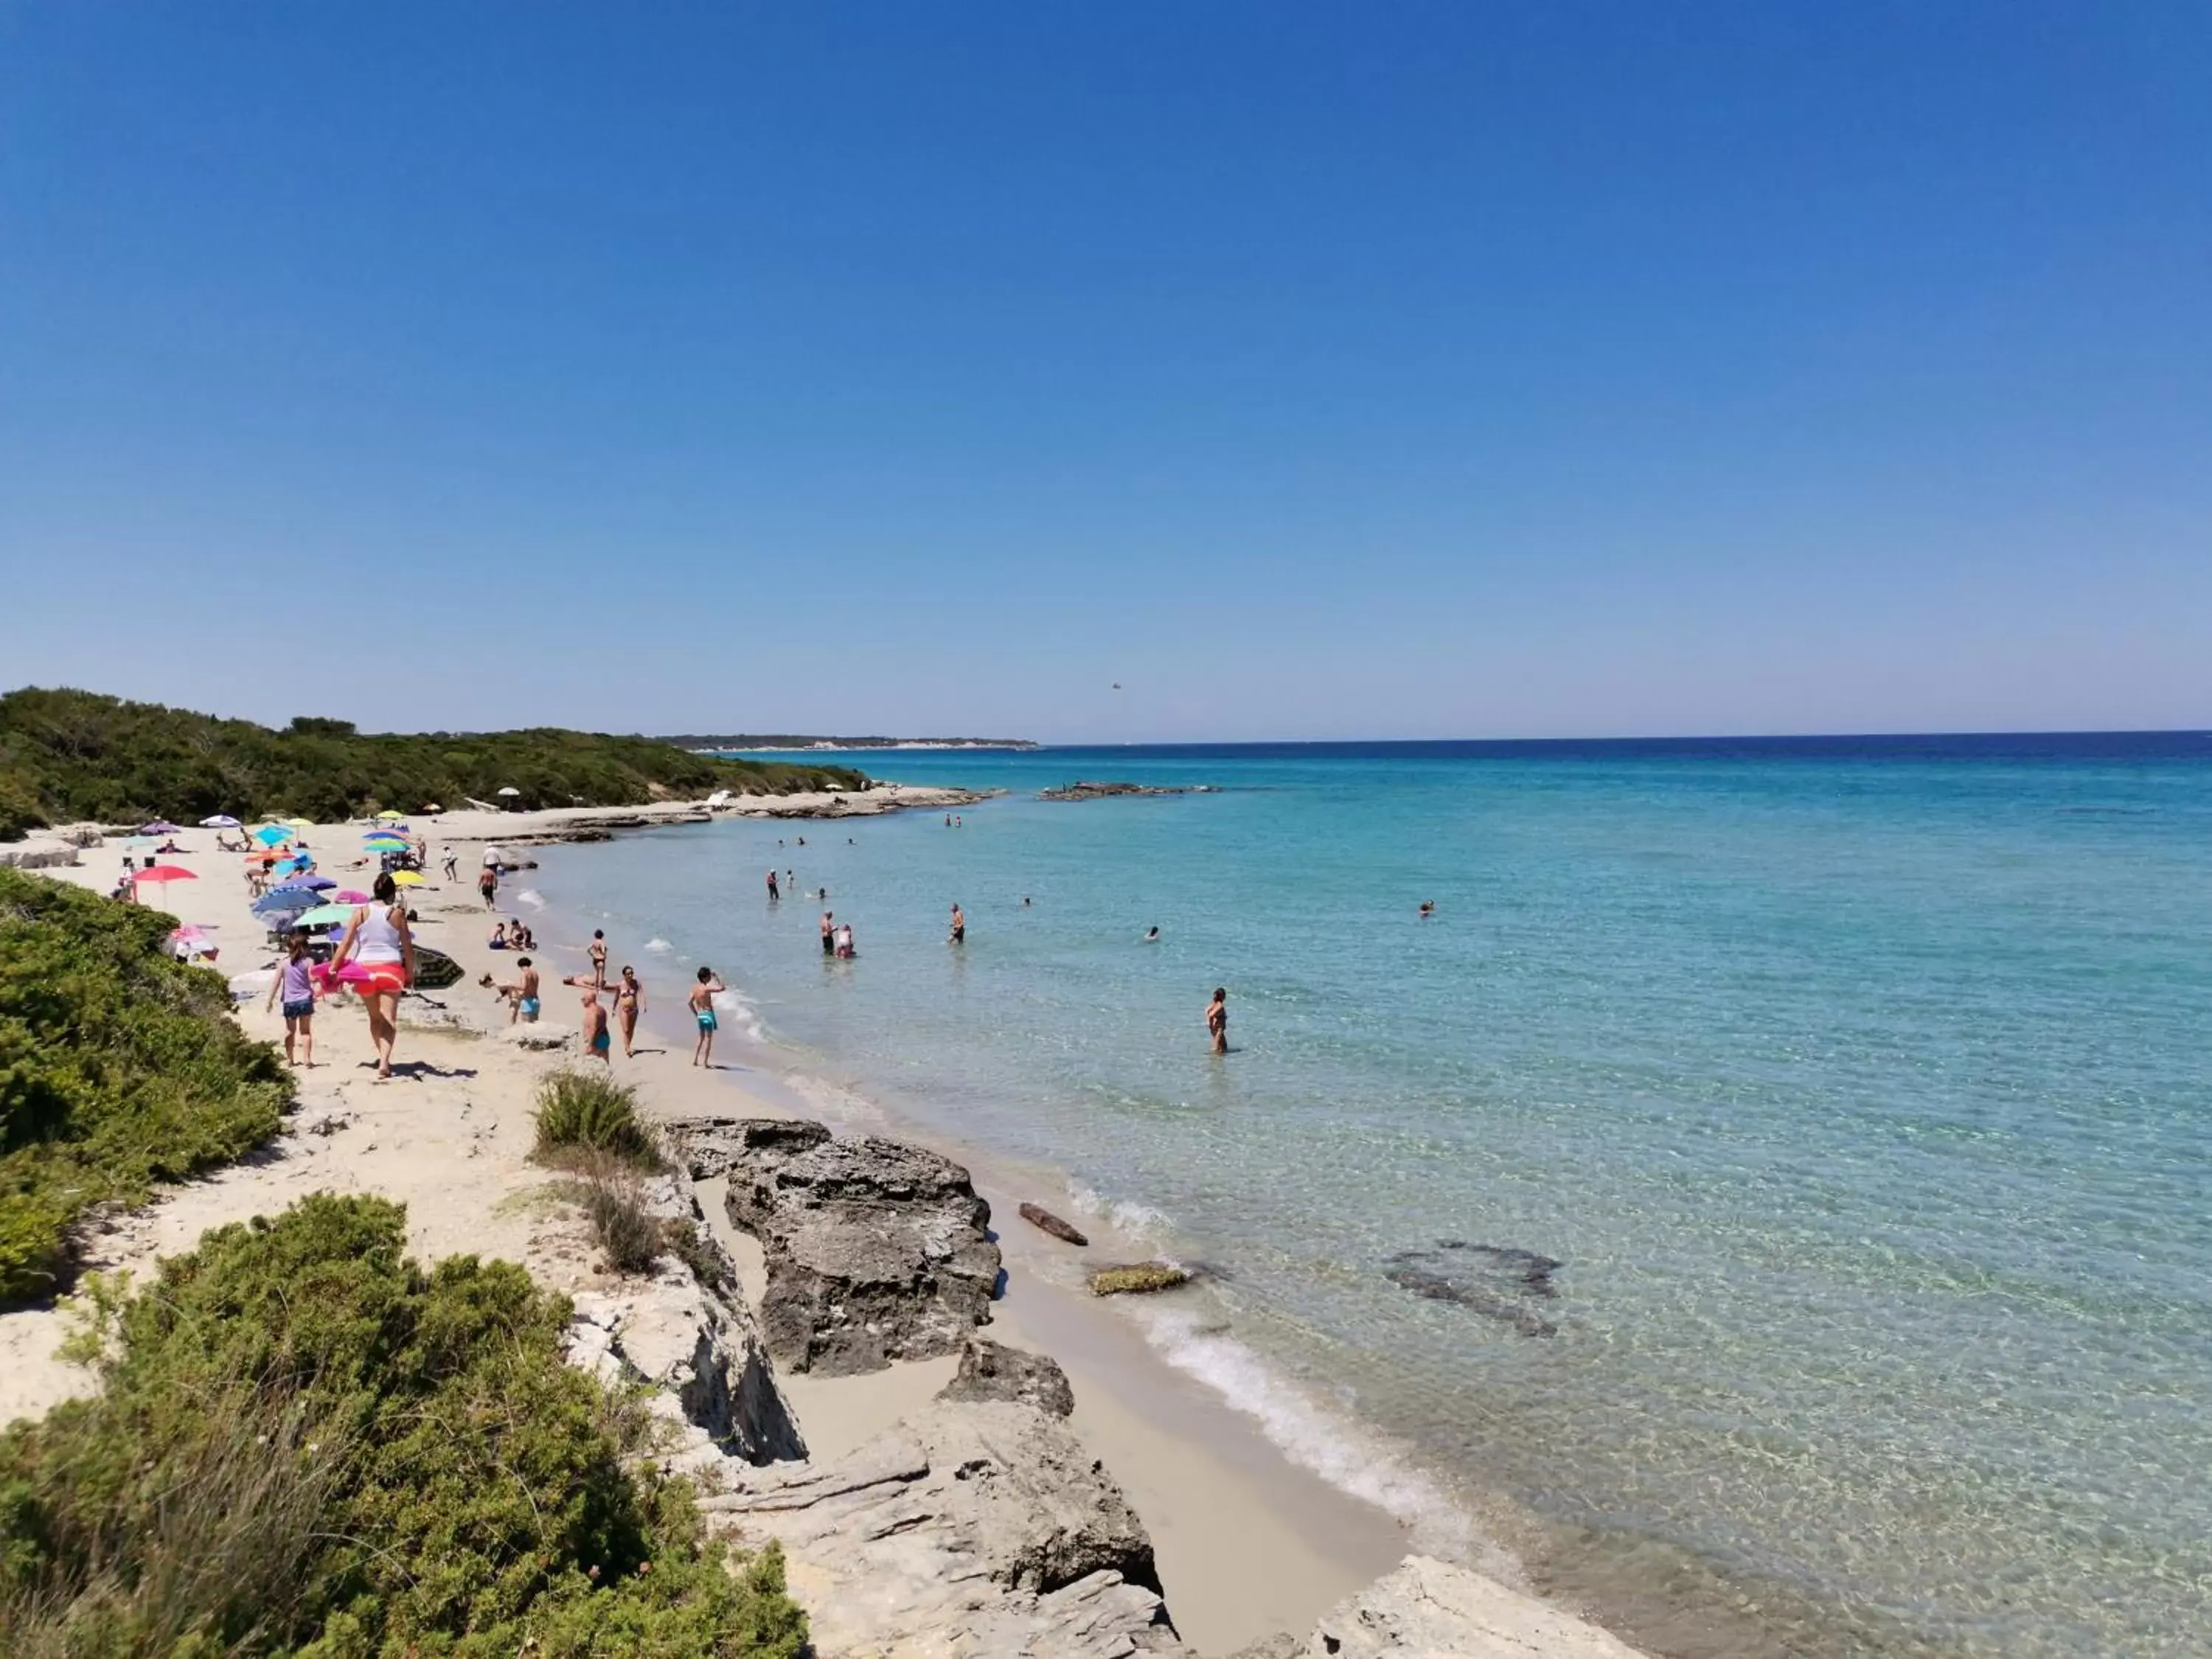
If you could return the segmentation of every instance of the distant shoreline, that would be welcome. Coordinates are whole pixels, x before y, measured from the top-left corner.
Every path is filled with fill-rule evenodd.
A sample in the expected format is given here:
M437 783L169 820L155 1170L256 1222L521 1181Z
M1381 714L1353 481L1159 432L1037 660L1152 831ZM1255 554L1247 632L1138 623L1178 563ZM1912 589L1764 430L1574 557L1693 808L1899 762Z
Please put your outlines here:
M818 737L782 734L773 736L720 736L679 735L659 739L698 754L718 756L773 752L890 750L1034 750L1042 746L1031 739L958 738Z

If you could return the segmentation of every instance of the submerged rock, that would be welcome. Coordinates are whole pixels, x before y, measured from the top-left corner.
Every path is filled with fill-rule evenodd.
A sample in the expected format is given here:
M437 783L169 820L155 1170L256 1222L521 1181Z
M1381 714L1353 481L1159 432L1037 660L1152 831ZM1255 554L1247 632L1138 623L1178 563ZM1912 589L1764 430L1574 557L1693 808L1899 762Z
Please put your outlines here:
M1565 1265L1552 1258L1525 1249L1443 1240L1432 1249L1401 1251L1391 1259L1383 1276L1392 1283L1425 1299L1446 1302L1512 1326L1522 1334L1536 1338L1557 1335L1558 1326L1539 1310L1536 1303L1559 1296L1552 1276Z
M1092 1272L1088 1281L1092 1294L1101 1297L1129 1293L1149 1293L1171 1289L1188 1282L1193 1275L1184 1267L1158 1261L1119 1265Z
M951 1402L995 1401L1031 1405L1054 1417L1065 1418L1073 1413L1074 1401L1071 1384L1058 1363L1048 1356L1015 1349L982 1337L971 1337L963 1345L958 1370L935 1398Z
M768 1279L760 1314L769 1351L777 1363L794 1370L839 1376L877 1370L896 1360L952 1352L971 1330L987 1322L1001 1273L1000 1252L988 1231L989 1211L962 1166L926 1149L882 1138L837 1139L818 1122L750 1119L689 1121L675 1127L694 1179L727 1175L726 1211L733 1224L761 1241Z
M1120 796L1158 796L1176 795L1194 792L1190 787L1146 786L1127 781L1079 781L1042 791L1038 799L1053 801L1075 801Z

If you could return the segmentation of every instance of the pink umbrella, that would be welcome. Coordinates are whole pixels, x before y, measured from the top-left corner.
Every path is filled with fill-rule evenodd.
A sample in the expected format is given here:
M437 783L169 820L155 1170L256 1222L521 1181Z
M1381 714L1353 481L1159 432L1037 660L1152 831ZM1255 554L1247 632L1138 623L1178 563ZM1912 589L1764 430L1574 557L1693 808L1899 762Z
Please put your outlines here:
M207 929L198 925L182 925L172 931L171 939L182 942L192 942L204 939L209 937Z
M198 879L193 872L174 866L161 865L150 867L135 873L133 879L137 882L149 882L166 883L177 880L188 880Z
M334 904L364 904L373 902L371 895L354 890L342 890L330 896L328 902Z

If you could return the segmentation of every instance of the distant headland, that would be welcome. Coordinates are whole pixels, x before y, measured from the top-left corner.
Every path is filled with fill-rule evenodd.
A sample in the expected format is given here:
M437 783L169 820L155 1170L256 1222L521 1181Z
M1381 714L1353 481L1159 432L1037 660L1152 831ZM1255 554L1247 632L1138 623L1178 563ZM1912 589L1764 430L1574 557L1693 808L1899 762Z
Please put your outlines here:
M775 734L702 735L684 734L665 737L663 741L690 750L709 753L790 750L945 750L948 749L1035 750L1042 745L1032 740L1002 738L898 738L882 736L834 736Z

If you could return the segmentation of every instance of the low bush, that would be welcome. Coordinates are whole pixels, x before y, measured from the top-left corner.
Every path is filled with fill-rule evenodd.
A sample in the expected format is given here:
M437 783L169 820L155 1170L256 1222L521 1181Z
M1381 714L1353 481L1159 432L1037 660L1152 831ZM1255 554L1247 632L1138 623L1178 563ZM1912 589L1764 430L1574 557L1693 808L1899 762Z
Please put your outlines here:
M428 1273L404 1256L404 1211L382 1200L315 1195L282 1215L212 1231L135 1298L96 1296L102 1391L0 1433L0 1650L16 1659L201 1659L262 1655L335 1659L404 1655L559 1659L618 1654L655 1659L795 1659L805 1644L805 1617L783 1593L781 1557L773 1551L733 1565L704 1532L688 1486L646 1473L649 1413L605 1391L560 1357L569 1309L510 1263L451 1257Z
M609 1267L620 1273L646 1273L656 1265L664 1249L663 1223L646 1207L634 1181L601 1178L588 1182L584 1188L582 1205Z
M71 1229L89 1206L143 1200L154 1182L179 1179L239 1156L276 1135L293 1085L273 1048L246 1039L231 1019L226 981L214 971L176 963L166 947L173 917L0 867L0 1304L50 1292L67 1273Z
M562 1070L548 1074L538 1088L536 1156L543 1162L569 1163L596 1153L642 1168L658 1167L661 1160L650 1134L636 1114L635 1089L614 1079L604 1071Z

